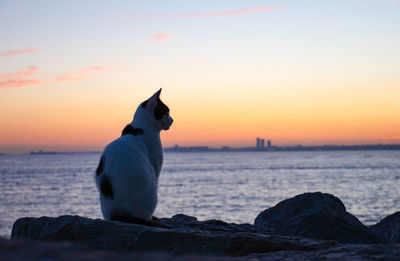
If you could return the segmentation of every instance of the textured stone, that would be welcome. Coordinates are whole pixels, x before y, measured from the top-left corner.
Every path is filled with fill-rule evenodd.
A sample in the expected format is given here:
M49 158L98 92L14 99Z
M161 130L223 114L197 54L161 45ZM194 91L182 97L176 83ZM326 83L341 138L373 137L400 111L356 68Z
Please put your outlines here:
M377 224L370 227L374 232L380 235L392 243L400 243L400 212L397 212L383 219Z
M252 260L253 261L258 260L262 261L279 260L301 261L306 260L321 260L344 261L374 260L397 261L399 260L400 252L400 244L395 245L391 244L380 244L366 245L349 244L313 251L283 251L266 253L254 254L241 258L235 259L242 261Z
M240 257L203 255L193 254L176 256L170 253L160 252L132 252L81 248L67 242L37 242L22 240L0 240L0 260L5 261L26 260L33 261L52 260L56 261L73 260L113 260L158 261L168 261L172 260L181 261L251 261L291 260L293 261L314 260L326 260L345 261L368 260L386 260L390 261L399 260L400 252L400 244L380 245L345 245L312 251L281 251L265 253L258 253Z
M227 223L219 220L198 221L196 218L180 214L173 217L160 219L168 228L151 227L142 225L73 216L30 218L21 218L14 223L11 240L0 239L0 260L74 260L78 259L93 260L147 260L151 261L178 260L231 261L266 260L399 260L400 248L399 239L399 226L400 212L391 215L369 229L347 212L342 202L332 195L319 193L307 193L284 201L261 213L256 219L256 225ZM393 244L371 244L384 241L383 237ZM362 242L367 244L346 244L346 243Z
M80 247L96 249L96 248L112 250L143 251L160 251L181 254L187 253L229 255L247 255L253 253L287 250L313 250L331 246L336 243L329 241L323 241L297 237L272 235L263 233L252 225L247 224L243 225L231 224L216 220L199 222L195 218L182 215L178 215L170 219L161 219L170 229L145 226L141 225L90 219L77 216L63 216L56 218L47 217L35 218L20 218L14 224L12 232L12 239L29 239L39 241L69 241Z
M346 211L344 204L336 197L330 194L326 194L319 192L314 193L307 193L282 201L275 206L260 213L255 220L255 225L259 227L272 231L276 234L298 236L306 237L324 240L335 240L342 243L380 243L386 240L374 233L371 229L364 225L354 216Z

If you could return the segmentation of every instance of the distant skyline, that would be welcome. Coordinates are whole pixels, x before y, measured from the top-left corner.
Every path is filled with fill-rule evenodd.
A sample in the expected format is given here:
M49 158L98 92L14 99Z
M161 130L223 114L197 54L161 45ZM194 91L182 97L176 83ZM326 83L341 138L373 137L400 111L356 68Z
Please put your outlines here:
M0 5L0 29L2 33L0 44L0 152L28 152L32 150L85 151L102 150L106 144L119 136L123 127L131 121L136 107L162 86L162 99L170 108L175 121L171 129L162 133L163 146L205 146L218 147L226 145L235 147L254 146L256 137L262 137L280 146L300 144L307 145L395 144L400 142L400 0L288 1L252 1L120 1L116 3L101 0L75 1L15 1L1 0Z

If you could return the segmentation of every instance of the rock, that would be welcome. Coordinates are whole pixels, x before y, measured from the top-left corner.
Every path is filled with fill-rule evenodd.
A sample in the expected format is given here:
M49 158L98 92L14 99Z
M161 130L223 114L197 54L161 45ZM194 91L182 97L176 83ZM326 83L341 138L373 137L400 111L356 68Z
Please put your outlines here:
M228 257L226 258L198 256L184 256L180 257L167 253L155 252L157 253L145 252L136 252L116 251L79 248L70 243L50 242L36 242L24 240L0 240L0 260L5 261L25 260L34 261L45 261L50 260L54 261L75 260L86 260L107 261L111 260L126 261L130 260L141 261L155 261L184 260L224 261L225 260L232 260Z
M241 225L231 224L216 220L206 221L199 221L195 218L182 215L177 215L170 219L161 219L164 223L171 227L170 229L118 222L111 222L98 219L94 220L77 216L63 216L55 218L48 217L34 218L21 218L15 222L12 231L11 239L28 239L38 241L68 241L81 248L92 249L138 251L159 251L180 254L194 253L200 254L235 255L240 256L264 252L288 250L300 250L309 251L329 247L336 244L331 241L323 241L297 237L272 235L264 233L265 229L260 229L248 224Z
M259 233L268 234L272 234L270 230L259 228L253 225L247 224L241 224L227 223L223 221L217 220L198 221L196 217L187 216L182 214L178 214L170 218L165 218L161 219L163 223L170 227L175 228L181 228L188 227L199 232L204 231L216 231L216 232L220 231L233 233L242 232Z
M381 243L386 240L376 234L370 229L364 225L354 216L346 211L344 204L336 197L330 194L317 192L315 193L307 193L299 195L293 198L282 201L275 206L260 213L255 220L255 225L261 228L274 231L275 234L299 236L324 240L335 240L342 243Z
M400 243L400 212L397 212L385 218L375 225L371 226L370 228L376 233L380 235L392 243Z
M75 246L71 243L65 242L36 242L24 240L0 240L0 260L4 261L25 260L33 261L52 260L56 261L73 260L95 260L99 261L114 260L161 261L168 261L172 260L181 261L193 261L197 260L208 261L253 261L288 260L292 261L313 260L333 260L337 261L370 260L399 260L400 252L400 244L376 245L345 245L311 251L281 251L265 253L257 253L246 256L239 257L223 256L201 255L196 254L182 255L177 256L170 253L160 252L135 252L92 249L83 248Z
M244 257L238 258L234 260L241 261L256 260L260 261L279 260L301 261L306 260L324 260L347 261L373 260L398 261L400 254L400 245L386 244L362 245L352 244L348 244L314 251L283 251L266 253L254 254Z

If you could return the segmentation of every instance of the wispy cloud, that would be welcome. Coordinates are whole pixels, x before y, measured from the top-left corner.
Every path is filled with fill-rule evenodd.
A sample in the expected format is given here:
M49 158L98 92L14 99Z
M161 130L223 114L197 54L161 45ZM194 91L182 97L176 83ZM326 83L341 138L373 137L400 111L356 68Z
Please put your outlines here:
M0 88L18 88L23 86L28 85L38 84L40 81L36 79L27 79L27 77L33 76L35 75L37 71L37 67L36 66L32 66L27 69L28 70L4 74L0 74Z
M253 13L262 12L274 11L278 9L279 8L271 7L256 7L254 8L248 8L235 10L225 11L214 12L200 13L175 14L165 14L153 15L150 17L159 18L173 18L177 19L182 18L202 18L217 17L230 16Z
M77 72L87 72L98 71L110 69L110 67L97 65L98 66L94 66L78 71L74 71Z
M4 52L0 52L0 56L3 57L5 57L17 55L27 53L38 52L39 50L34 48L31 48L27 49L13 50Z
M87 68L64 73L52 76L42 77L44 76L39 75L38 70L36 66L32 66L27 69L28 70L16 72L4 74L0 74L0 88L19 88L27 86L36 85L56 84L64 82L73 81L85 80L91 77L95 72L99 72L111 69L110 67L102 66L98 65Z
M166 41L167 40L171 38L172 36L171 34L165 33L158 33L154 35L153 34L152 40L158 42Z
M31 76L35 74L37 70L37 67L35 66L30 66L27 70L18 72L11 73L5 74L0 74L0 80L5 79L26 77L27 76Z
M175 13L169 14L163 13L155 14L135 15L119 16L113 18L130 19L138 19L142 18L153 19L190 19L201 18L220 17L240 15L255 13L267 12L276 11L280 9L279 7L251 7L253 8L248 8L232 10L222 11L209 12L199 13L180 13L182 14Z

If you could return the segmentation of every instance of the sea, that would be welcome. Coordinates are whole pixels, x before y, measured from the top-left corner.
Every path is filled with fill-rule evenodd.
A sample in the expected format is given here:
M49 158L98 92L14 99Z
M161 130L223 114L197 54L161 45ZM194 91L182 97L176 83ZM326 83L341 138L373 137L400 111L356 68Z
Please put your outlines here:
M351 151L241 152L172 152L164 153L164 162L159 181L159 199L155 214L159 217L169 217L181 213L196 217L200 220L217 219L237 223L252 223L260 212L275 205L281 201L303 193L319 191L332 194L341 199L345 205L346 209L366 225L372 225L388 215L400 210L400 151L378 150L380 151ZM77 215L93 218L102 218L99 201L99 195L94 182L94 173L99 161L100 153L70 153L68 154L0 155L0 237L10 238L13 222L21 217L32 217L70 215Z

